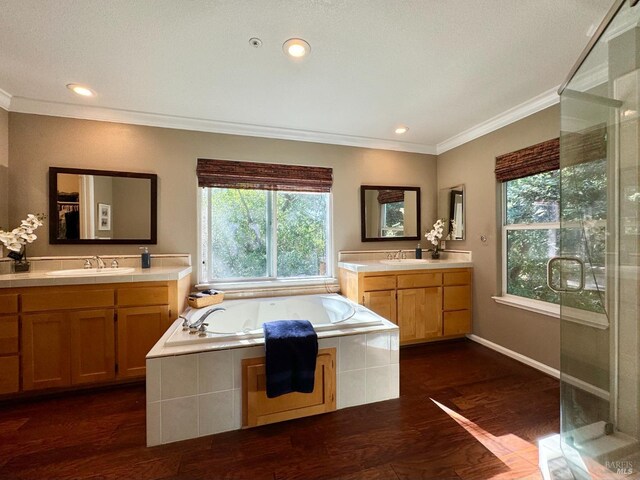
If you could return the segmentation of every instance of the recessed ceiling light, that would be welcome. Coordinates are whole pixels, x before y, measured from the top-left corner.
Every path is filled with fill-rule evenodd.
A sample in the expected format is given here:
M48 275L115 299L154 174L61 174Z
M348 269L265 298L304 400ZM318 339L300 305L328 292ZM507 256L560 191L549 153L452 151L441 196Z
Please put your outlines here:
M262 40L256 37L253 37L249 39L249 43L252 47L257 48L261 47L263 43Z
M283 43L283 50L285 54L291 57L296 58L300 58L305 56L309 54L310 50L310 46L305 40L297 38L292 38Z
M77 84L67 84L67 88L69 89L76 94L82 96L87 97L91 97L95 96L95 92L89 88L88 87Z
M395 131L396 134L402 134L406 133L409 129L408 127L404 126L400 126L396 128Z

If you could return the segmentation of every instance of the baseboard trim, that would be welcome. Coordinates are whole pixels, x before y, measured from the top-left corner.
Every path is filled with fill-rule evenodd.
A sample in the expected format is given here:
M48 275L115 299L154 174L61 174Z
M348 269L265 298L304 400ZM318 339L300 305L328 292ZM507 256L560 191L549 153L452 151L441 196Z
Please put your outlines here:
M505 355L551 376L558 379L560 378L560 371L543 363L507 348L503 346L485 339L474 334L468 334L467 338L486 347Z
M560 379L560 371L543 363L495 343L473 334L468 334L467 338L486 347L529 366L538 370L555 378ZM562 377L562 381L607 401L610 399L610 394L605 390L595 386L575 377L564 374Z

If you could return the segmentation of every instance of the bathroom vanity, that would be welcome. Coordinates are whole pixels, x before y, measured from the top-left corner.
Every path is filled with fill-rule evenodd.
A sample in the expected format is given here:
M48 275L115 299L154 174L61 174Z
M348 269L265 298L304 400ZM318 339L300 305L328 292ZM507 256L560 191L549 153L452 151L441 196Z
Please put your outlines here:
M472 279L473 269L469 252L459 252L447 255L442 260L425 260L408 259L388 260L382 252L351 252L342 252L339 264L339 277L342 294L351 300L363 305L399 326L401 345L461 337L471 332L472 318Z
M155 266L149 269L129 268L97 274L72 274L38 271L32 273L0 275L0 396L48 389L74 388L87 385L124 381L145 377L145 355L184 308L184 299L189 292L191 266Z

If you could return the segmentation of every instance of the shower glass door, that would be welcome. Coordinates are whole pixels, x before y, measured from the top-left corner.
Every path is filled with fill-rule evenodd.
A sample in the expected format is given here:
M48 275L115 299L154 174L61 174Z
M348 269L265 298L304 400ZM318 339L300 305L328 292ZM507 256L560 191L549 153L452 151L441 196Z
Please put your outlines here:
M561 139L560 143L561 223L559 254L549 265L549 284L560 293L561 311L561 427L562 449L575 478L614 478L640 475L640 461L638 444L640 412L640 330L638 326L640 239L639 217L640 207L640 125L638 119L640 92L640 9L626 0L561 94Z

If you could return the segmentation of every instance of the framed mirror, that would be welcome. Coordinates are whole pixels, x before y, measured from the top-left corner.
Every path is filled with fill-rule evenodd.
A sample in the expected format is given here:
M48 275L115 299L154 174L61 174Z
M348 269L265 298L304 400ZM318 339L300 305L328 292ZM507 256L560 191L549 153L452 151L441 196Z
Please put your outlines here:
M416 240L420 239L420 187L390 186L363 186L361 188L361 238L362 242L381 241Z
M443 218L445 223L448 227L443 238L446 240L464 240L466 232L465 211L465 188L463 184L448 188L444 188L439 191L438 202L438 214L439 218Z
M157 244L157 175L137 173L50 167L49 172L49 202L50 236L49 240L51 244Z

